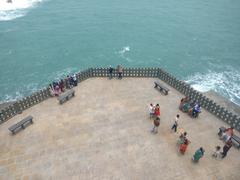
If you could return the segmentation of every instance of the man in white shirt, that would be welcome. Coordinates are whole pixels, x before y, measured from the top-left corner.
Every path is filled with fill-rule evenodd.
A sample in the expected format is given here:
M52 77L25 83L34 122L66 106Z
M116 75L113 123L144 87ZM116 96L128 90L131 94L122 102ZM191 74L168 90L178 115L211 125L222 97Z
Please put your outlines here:
M173 130L173 128L176 133L177 131L178 123L180 115L178 113L175 118L174 123L171 129Z
M149 107L149 109L150 119L154 117L155 108L152 103L151 103Z

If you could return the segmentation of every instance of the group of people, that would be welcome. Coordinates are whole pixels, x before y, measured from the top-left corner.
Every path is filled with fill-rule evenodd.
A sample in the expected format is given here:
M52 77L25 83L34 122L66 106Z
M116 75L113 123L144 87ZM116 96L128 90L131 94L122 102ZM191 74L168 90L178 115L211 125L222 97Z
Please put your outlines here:
M123 67L120 65L119 64L116 68L117 76L118 74L118 79L122 79L123 75ZM112 79L113 78L114 68L110 66L109 67L108 69L109 79Z
M159 104L154 105L151 103L149 107L149 109L150 119L154 119L153 122L153 127L151 131L151 132L156 134L157 132L158 134L158 128L160 124L160 108Z
M75 74L71 76L67 76L67 80L66 78L65 81L62 79L59 81L55 81L50 84L49 83L49 88L52 96L59 96L63 91L64 93L65 89L70 89L74 87L75 85L76 87L78 83L77 79L76 74Z
M59 82L55 82L55 81L50 84L49 85L49 86L51 93L52 96L60 96L58 95L65 91L65 87L63 79L62 78Z
M232 142L231 139L233 135L233 127L226 129L222 134L221 139L225 141L225 144L221 153L221 148L220 146L216 146L215 150L212 155L212 157L217 158L222 158L226 157L227 153L232 146ZM152 102L149 106L149 113L150 119L153 119L153 127L151 131L151 132L155 134L158 133L158 128L160 124L160 108L159 104L153 105ZM177 142L179 152L184 155L187 149L189 144L191 143L189 139L187 137L187 132L184 132L180 133L179 139ZM200 147L200 148L196 150L192 158L193 162L198 162L204 155L205 151L203 147ZM178 113L174 118L174 122L170 129L174 131L175 132L177 132L179 121L180 116ZM199 111L200 105L196 104L192 109L191 113L192 113L194 117L202 111L200 109ZM186 104L186 102L189 102L187 97L181 100L180 108L181 110L185 108Z
M186 98L182 98L179 106L179 109L184 112L188 113L191 117L196 118L198 117L201 112L201 105L197 103L193 102L192 103L188 97L184 97Z

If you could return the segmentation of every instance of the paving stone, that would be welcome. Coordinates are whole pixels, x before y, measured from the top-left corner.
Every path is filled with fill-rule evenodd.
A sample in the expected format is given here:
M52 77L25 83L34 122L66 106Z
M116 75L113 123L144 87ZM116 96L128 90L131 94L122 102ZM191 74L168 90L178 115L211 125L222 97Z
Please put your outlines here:
M217 135L218 127L227 125L223 122L204 110L197 119L192 119L186 114L179 112L178 105L183 95L167 85L171 91L166 97L153 88L154 78L127 78L120 80L115 79L111 80L104 78L91 78L81 83L75 88L76 96L60 106L56 98L52 98L34 106L0 125L0 139L5 140L0 142L0 179L6 180L10 179L27 179L31 180L44 179L55 179L59 180L63 179L100 180L106 179L127 180L170 180L174 179L195 180L239 180L240 159L239 152L236 148L231 148L227 157L222 160L211 159L211 154L217 144L223 146ZM179 128L188 131L188 136L191 142L185 155L179 154L176 144L180 133L173 133L170 129L176 113L180 114ZM152 122L149 118L148 107L150 103L159 103L161 108L161 122L158 134L151 134ZM12 137L7 128L28 115L32 115L35 123ZM205 156L196 164L191 162L191 157L201 145L206 151Z

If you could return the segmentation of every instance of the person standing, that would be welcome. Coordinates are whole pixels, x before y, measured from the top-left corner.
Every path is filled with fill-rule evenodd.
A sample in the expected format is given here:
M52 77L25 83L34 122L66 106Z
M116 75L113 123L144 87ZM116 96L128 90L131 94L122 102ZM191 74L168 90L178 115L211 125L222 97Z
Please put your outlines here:
M152 103L151 103L149 107L150 120L151 119L154 117L154 107Z
M154 113L155 116L160 118L160 107L158 103L155 108Z
M112 79L113 75L113 69L110 64L108 71L109 73L109 79Z
M120 65L118 65L117 68L118 74L118 78L121 79L122 79L123 69L124 68Z
M228 142L230 140L234 133L234 131L233 133L234 127L229 127L231 128L227 128L222 134L221 140L222 139L226 142Z
M184 143L187 139L187 132L182 133L179 137L179 140L177 141L177 145L180 145Z
M188 139L185 139L184 143L182 144L180 144L179 148L179 152L183 154L185 154L185 153L190 142L189 143Z
M228 141L227 141L223 148L223 152L220 154L222 154L222 158L226 157L227 154L229 150L232 146L232 142L231 139Z
M64 92L64 83L63 79L61 79L59 85L61 92Z
M205 151L201 146L195 153L193 156L193 160L194 162L198 162L200 158L202 158L204 154Z
M153 128L151 132L156 134L157 132L158 134L158 127L160 124L160 119L161 118L157 117L156 118L153 122Z
M173 125L171 129L173 130L174 128L174 132L177 132L178 123L180 115L178 113L175 118L175 120Z

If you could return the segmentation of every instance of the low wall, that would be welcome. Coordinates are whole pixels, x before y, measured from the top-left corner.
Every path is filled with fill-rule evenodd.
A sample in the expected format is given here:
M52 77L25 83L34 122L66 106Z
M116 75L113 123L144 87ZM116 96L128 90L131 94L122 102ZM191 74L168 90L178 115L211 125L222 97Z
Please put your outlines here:
M237 130L240 131L240 117L228 111L224 108L217 104L212 100L208 98L201 93L194 89L188 84L178 79L167 72L159 68L125 68L123 72L124 77L154 78L158 78L165 82L186 96L188 96L191 100L201 104L202 107L222 120L232 126ZM26 109L47 99L51 96L49 88L44 89L39 91L35 93L16 102L8 107L4 109L0 112L0 124L6 121L15 115L20 113ZM96 77L108 77L108 68L90 68L88 69L77 73L77 79L79 83L89 78ZM70 87L66 78L64 81L66 87ZM113 73L113 77L117 77L117 73L114 69Z

